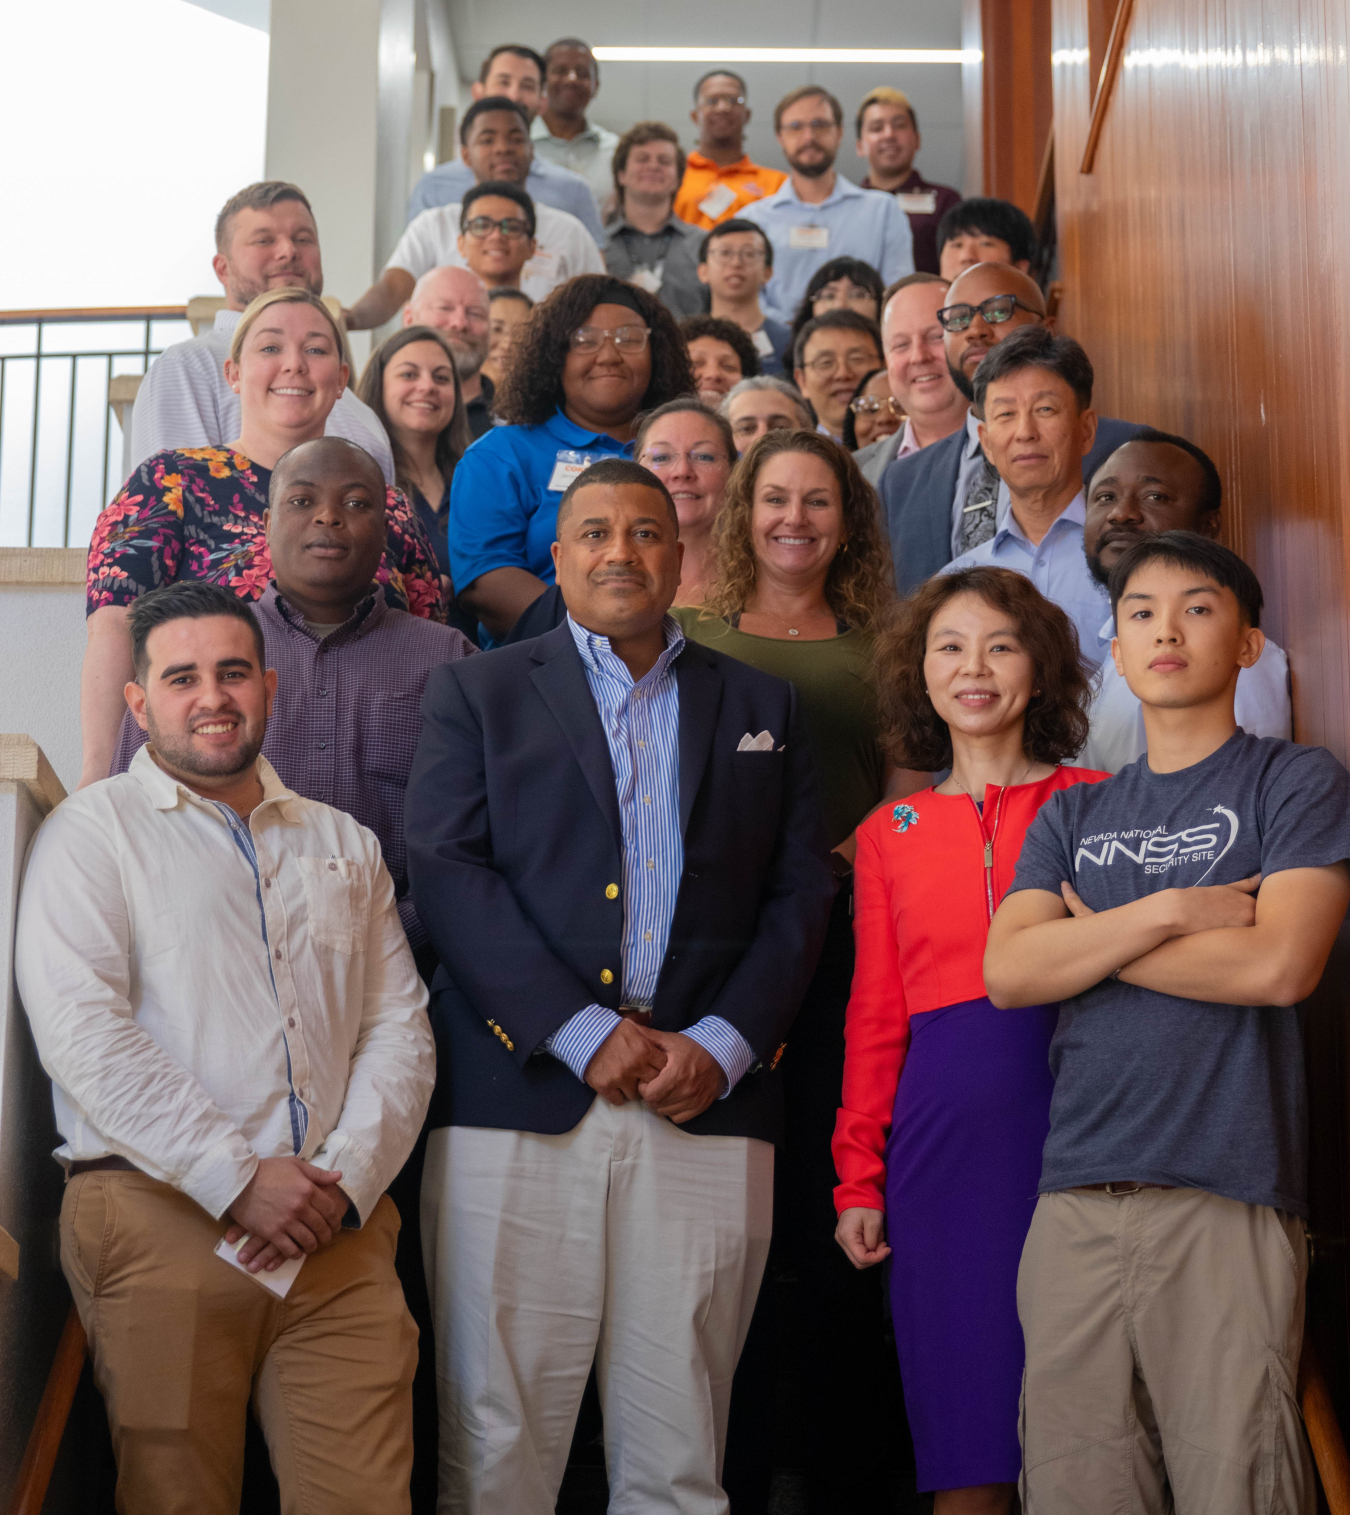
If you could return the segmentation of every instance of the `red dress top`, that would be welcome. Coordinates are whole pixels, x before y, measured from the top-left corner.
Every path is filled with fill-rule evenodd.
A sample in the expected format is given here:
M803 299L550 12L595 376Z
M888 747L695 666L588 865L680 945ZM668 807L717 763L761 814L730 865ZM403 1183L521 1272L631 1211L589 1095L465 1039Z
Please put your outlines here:
M989 922L1013 879L1026 831L1051 793L1081 782L1098 782L1109 774L1061 766L1041 781L1005 788L987 787L982 813L968 795L940 795L931 788L874 812L858 827L854 882L854 925L857 954L845 1029L846 1049L842 1098L831 1149L840 1183L834 1192L837 1212L856 1206L884 1210L885 1150L899 1080L910 1041L910 1016L986 997L982 968Z

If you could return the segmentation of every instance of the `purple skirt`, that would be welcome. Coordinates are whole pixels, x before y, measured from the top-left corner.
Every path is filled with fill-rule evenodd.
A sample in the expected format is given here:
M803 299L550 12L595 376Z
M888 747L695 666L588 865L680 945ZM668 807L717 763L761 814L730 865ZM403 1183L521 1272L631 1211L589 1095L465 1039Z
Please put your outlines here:
M886 1156L887 1233L891 1247L890 1288L896 1343L921 1492L1016 1481L1020 1467L1018 1410L1024 1350L1016 1303L1016 1271L1036 1200L1052 1087L1047 1054L1059 1007L1040 1006L1000 1011L986 998L912 1016L910 1046L898 1086Z

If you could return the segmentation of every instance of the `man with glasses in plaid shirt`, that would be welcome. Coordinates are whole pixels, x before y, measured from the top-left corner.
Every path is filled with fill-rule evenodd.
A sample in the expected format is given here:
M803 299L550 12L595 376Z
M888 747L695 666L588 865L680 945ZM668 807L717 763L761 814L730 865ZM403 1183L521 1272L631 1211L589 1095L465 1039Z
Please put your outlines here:
M981 451L979 437L980 414L972 407L964 425L943 440L892 463L882 477L880 492L900 594L907 594L954 559L991 539L1008 510L1008 493L991 461ZM973 376L985 354L1012 332L1029 325L1055 326L1040 288L1029 275L1006 265L979 263L952 282L943 308L939 311L949 372L958 389L971 401L974 397ZM1082 462L1085 483L1108 456L1141 428L1135 424L1099 416L1095 440Z

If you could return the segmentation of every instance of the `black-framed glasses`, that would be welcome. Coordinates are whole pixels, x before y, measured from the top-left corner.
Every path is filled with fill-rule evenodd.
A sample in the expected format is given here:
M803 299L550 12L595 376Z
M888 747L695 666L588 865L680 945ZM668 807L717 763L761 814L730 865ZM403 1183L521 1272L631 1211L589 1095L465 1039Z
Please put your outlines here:
M651 330L643 324L626 325L611 329L594 326L581 326L571 334L570 344L573 349L587 353L599 352L606 340L611 340L618 352L639 352L646 348Z
M484 239L497 229L508 239L524 238L533 235L532 231L527 220L517 217L493 218L486 215L481 215L473 217L463 224L464 233L477 239Z
M1013 294L990 297L976 305L961 303L938 309L937 319L945 331L957 332L967 330L978 314L989 325L999 325L1008 322L1018 308L1042 318L1045 314L1026 304Z

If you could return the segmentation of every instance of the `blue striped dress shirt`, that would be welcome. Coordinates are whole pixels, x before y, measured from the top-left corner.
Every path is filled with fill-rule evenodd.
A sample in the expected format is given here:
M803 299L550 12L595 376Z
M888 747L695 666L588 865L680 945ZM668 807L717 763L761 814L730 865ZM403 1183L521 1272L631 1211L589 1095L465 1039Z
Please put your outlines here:
M672 665L686 642L678 623L667 615L664 625L666 648L652 669L637 683L605 637L579 626L569 615L566 621L576 644L603 727L612 765L622 824L624 927L622 941L622 1003L643 1008L651 1006L664 958L683 869L683 845L679 811L679 691ZM614 1011L594 1003L570 1017L544 1045L582 1080L591 1058L622 1018ZM754 1061L754 1052L741 1034L720 1016L706 1016L683 1033L703 1046L723 1069L728 1095Z

